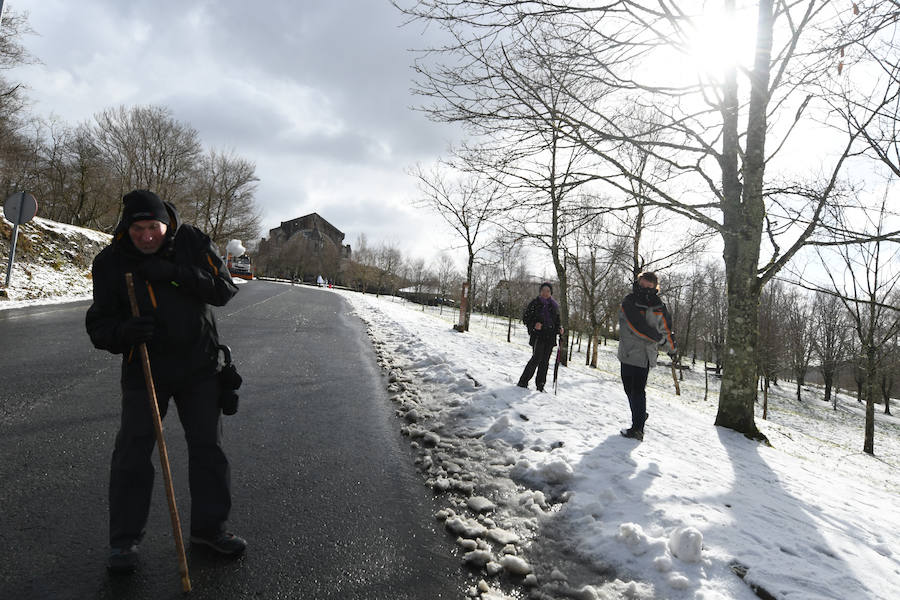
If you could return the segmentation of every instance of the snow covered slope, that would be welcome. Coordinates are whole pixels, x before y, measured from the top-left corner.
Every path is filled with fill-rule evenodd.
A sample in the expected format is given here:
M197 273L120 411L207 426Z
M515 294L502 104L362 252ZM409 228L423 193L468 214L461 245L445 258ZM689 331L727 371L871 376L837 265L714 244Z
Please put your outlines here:
M92 230L36 217L30 223L20 226L13 269L8 289L0 287L0 309L46 301L62 302L91 297L92 286L90 276L91 262L98 252L109 243L111 236ZM0 284L5 283L9 256L9 242L6 238L12 228L10 224L0 219L4 235L0 235L0 255L2 259L2 270L0 274Z
M821 390L811 389L800 403L793 398L793 388L770 395L769 420L756 419L774 447L764 446L713 425L719 388L713 380L705 403L703 373L688 372L680 396L675 396L669 368L651 370L648 392L649 419L643 444L619 436L618 429L629 424L629 408L620 384L614 346L602 348L600 369L585 368L583 354L576 354L570 368L561 368L558 395L517 388L515 384L530 353L522 326L516 325L517 340L505 343L505 323L473 316L472 331L463 335L450 329L456 314L445 309L443 317L399 300L342 292L367 323L380 361L389 374L390 388L405 431L419 452L419 463L428 482L447 502L438 516L467 552L464 558L486 575L473 597L502 598L496 582L512 580L548 597L668 599L751 599L759 597L893 600L900 588L900 513L895 509L900 492L900 422L879 413L875 440L876 458L863 454L863 413L855 399L841 394L838 412L821 401Z

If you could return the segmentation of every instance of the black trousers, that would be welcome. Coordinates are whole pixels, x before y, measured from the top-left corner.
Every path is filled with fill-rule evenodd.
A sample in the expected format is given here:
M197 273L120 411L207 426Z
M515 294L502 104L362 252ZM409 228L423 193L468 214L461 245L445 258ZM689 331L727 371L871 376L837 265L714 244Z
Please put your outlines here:
M549 364L549 360L555 345L555 337L545 338L536 335L532 356L526 366L517 384L525 388L537 370L535 381L537 389L542 390L545 386Z
M623 363L621 365L621 376L625 392L628 398L632 416L632 427L637 430L643 431L644 425L647 418L646 407L646 394L645 389L649 372L649 367L640 367Z
M223 531L231 508L230 467L221 445L222 428L220 418L218 377L211 375L176 386L156 388L161 417L166 415L170 398L174 398L187 443L189 458L189 487L191 495L190 527L192 535L211 536ZM151 459L156 442L147 390L123 389L121 422L111 462L109 489L110 547L124 547L141 540L148 517L155 471Z

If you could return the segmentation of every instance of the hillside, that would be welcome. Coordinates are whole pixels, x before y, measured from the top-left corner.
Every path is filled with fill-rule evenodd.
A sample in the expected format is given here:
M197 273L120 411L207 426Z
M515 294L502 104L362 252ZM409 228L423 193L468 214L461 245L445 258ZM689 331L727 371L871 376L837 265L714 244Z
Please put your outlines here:
M2 263L2 273L0 277L0 307L36 300L52 298L62 301L91 296L91 262L98 252L109 243L111 236L100 232L36 217L30 222L19 227L14 264L9 287L4 289L13 226L0 218L0 259Z
M526 329L518 324L511 344L506 342L506 322L483 315L473 316L471 331L463 336L452 329L454 312L425 309L394 298L341 291L368 326L381 365L388 373L392 398L426 480L444 506L435 515L469 552L462 559L486 575L470 596L494 600L511 600L493 587L500 571L525 574L524 584L540 588L530 598L665 600L849 599L886 600L896 598L900 583L900 516L891 509L900 491L900 418L876 412L875 457L862 453L864 408L852 397L839 393L837 410L823 400L821 389L810 386L797 401L793 385L772 387L766 420L756 405L756 423L773 444L769 447L714 425L721 383L715 377L706 382L702 367L685 371L680 396L675 393L670 369L664 364L650 372L647 386L650 417L642 444L622 437L618 431L629 423L628 403L622 388L615 341L600 349L597 370L585 367L583 353L559 372L558 390L548 394L515 385L530 352Z

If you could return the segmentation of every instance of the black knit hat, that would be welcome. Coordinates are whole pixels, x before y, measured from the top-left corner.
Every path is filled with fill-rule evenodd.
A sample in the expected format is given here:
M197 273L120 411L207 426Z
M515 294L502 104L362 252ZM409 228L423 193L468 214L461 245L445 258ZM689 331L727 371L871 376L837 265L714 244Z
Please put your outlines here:
M170 217L165 205L161 199L153 192L146 190L134 190L123 196L123 200L124 206L122 219L126 226L130 226L133 222L144 220L156 220L168 225L170 224Z
M553 289L552 285L548 282L542 282L539 289L542 289L543 287L547 287L551 290L550 291L552 295Z

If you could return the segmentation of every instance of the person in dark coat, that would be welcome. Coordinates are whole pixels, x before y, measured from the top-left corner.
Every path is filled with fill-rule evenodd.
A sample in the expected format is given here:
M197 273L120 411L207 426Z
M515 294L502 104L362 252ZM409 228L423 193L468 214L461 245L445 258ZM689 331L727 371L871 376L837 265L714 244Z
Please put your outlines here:
M621 364L621 378L630 405L632 426L621 431L622 436L643 441L645 423L647 418L645 389L650 369L656 365L659 350L664 348L671 357L675 356L676 348L671 318L665 305L658 296L659 288L658 277L653 272L642 272L633 285L632 292L623 299L619 312L619 329L620 337L617 357Z
M190 536L192 543L205 545L225 555L237 555L243 552L247 543L225 529L231 506L230 467L222 446L217 369L219 341L211 306L224 306L238 291L210 238L195 227L180 223L174 206L147 190L134 190L123 197L123 213L110 244L97 255L92 265L93 303L86 313L86 329L95 347L121 356L121 420L111 461L109 488L110 553L107 566L111 572L134 572L138 561L137 551L148 518L154 474L151 458L156 441L146 384L138 349L141 342L147 345L160 413L164 417L173 397L185 433L189 457L189 486L191 495ZM141 316L133 318L124 276L131 272Z
M540 287L539 295L527 305L523 315L523 321L529 333L529 342L533 349L533 353L518 382L519 387L527 388L529 382L536 372L535 383L538 391L543 392L546 381L550 357L557 342L557 337L563 333L560 321L559 305L552 296L552 287L551 283L543 282Z

